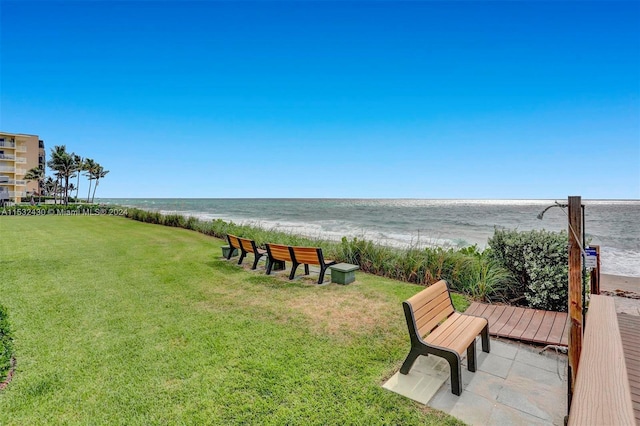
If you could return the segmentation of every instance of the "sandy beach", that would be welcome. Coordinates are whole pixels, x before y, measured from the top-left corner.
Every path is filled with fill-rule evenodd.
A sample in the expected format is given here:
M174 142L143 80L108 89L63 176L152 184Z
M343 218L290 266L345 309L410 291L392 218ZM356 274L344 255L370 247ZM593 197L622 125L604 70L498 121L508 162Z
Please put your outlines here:
M615 298L616 310L619 313L623 313L640 316L640 277L633 277L605 274L601 274L601 282L600 287L602 294L608 294ZM615 294L626 295L631 297L620 297Z

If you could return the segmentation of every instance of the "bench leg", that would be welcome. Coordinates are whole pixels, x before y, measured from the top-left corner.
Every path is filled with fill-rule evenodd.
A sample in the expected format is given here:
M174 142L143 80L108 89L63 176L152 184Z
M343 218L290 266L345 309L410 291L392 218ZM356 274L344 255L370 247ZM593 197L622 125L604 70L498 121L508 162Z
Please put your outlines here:
M322 266L321 265L321 269L318 281L318 284L322 284L322 283L324 279L325 274L327 267L322 268Z
M292 264L291 272L290 273L289 280L293 280L294 276L295 276L295 272L297 268L299 265L300 264L294 261Z
M467 349L467 363L468 369L471 373L476 371L476 344L475 339L474 339L470 346Z
M232 256L232 254L235 249L231 246L230 247L226 257L227 261L228 259L229 261Z
M489 329L487 324L483 330L481 332L482 348L483 352L489 353L491 351L490 350Z
M419 355L424 355L426 356L428 354L424 354L419 351L412 349L408 355L402 365L400 369L400 373L404 375L408 374Z
M273 264L273 260L269 257L267 257L266 274L266 275L270 275Z
M309 266L308 264L304 264L305 275L309 275Z
M241 253L238 263L238 265L240 265L244 259L247 253L245 251L241 251Z
M262 256L263 255L259 255L255 253L254 254L254 261L251 269L254 270L258 267L257 266L259 260Z
M452 393L460 397L462 390L462 383L461 379L462 375L460 358L456 355L458 354L448 352L448 353L442 355L448 362L450 366L451 378Z

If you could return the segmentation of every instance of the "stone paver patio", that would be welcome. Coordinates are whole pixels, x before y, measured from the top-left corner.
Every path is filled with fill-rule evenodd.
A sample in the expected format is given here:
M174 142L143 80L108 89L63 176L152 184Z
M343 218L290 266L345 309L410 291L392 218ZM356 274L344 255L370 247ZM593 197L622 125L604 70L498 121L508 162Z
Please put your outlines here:
M459 397L451 393L449 367L446 361L436 356L420 357L408 375L395 374L382 387L452 415L471 425L563 425L567 410L567 356L553 348L549 348L541 354L542 347L534 347L525 344L491 338L491 353L487 354L482 352L479 339L477 339L477 370L474 374L466 370L466 360L463 361L463 392Z

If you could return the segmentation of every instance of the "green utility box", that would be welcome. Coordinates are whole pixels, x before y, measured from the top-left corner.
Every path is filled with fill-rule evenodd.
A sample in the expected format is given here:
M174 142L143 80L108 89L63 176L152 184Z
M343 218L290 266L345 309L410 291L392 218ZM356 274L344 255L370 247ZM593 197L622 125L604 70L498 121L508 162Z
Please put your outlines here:
M222 248L222 254L224 258L228 258L229 256L230 246L228 245L224 245L220 248ZM238 254L238 250L235 248L234 248L231 256L237 256Z
M346 263L338 263L340 264L333 265L329 267L331 270L331 282L340 284L345 285L355 281L355 271L359 269L360 266Z

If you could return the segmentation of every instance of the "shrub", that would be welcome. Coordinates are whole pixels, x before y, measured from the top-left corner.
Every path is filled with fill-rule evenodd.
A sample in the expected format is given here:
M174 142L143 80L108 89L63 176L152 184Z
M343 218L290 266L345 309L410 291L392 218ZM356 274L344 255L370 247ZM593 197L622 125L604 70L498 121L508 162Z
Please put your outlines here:
M567 232L563 231L558 233L546 231L524 231L496 229L488 242L490 249L489 256L511 272L515 281L515 286L511 288L511 297L518 299L524 298L529 306L534 308L557 311L567 311L568 298L568 239Z
M13 354L13 345L10 326L6 309L0 304L0 382L5 380L11 367L11 362Z

